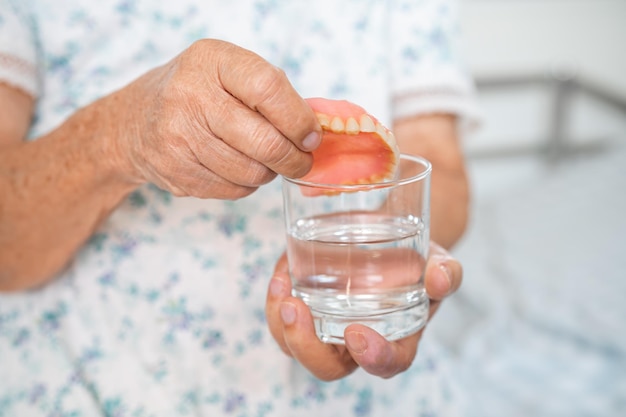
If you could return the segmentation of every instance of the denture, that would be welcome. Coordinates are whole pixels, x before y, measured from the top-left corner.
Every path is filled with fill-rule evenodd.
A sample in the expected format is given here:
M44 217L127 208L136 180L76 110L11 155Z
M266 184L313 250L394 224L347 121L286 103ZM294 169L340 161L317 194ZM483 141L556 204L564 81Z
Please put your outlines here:
M323 130L321 145L313 152L313 165L311 171L300 180L319 184L352 185L376 183L392 179L394 175L399 156L399 152L395 138L392 132L361 107L353 103L343 100L332 100L321 98L310 98L306 100L314 111Z

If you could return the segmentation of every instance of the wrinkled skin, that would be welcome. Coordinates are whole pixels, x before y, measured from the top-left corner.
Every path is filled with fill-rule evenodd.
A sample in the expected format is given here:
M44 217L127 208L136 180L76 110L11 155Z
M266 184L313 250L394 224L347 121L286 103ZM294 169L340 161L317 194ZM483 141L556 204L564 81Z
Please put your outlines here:
M257 187L270 181L278 174L300 177L310 170L312 159L308 152L317 146L320 128L309 106L296 93L283 72L253 53L224 42L207 40L198 42L169 63L150 72L125 89L121 98L131 111L124 126L133 126L135 134L118 133L125 156L129 159L130 172L137 178L157 185L177 195L190 195L203 198L240 198L253 192ZM304 141L310 133L311 139Z
M279 174L292 177L302 176L310 169L312 161L310 151L319 145L321 128L310 106L296 93L283 72L255 54L229 43L215 40L203 40L195 43L169 62L147 73L125 87L78 110L57 128L34 141L24 141L34 107L34 99L16 89L0 84L0 196L0 290L23 290L43 284L64 268L81 246L124 198L141 184L151 182L175 195L205 198L234 199L246 196Z

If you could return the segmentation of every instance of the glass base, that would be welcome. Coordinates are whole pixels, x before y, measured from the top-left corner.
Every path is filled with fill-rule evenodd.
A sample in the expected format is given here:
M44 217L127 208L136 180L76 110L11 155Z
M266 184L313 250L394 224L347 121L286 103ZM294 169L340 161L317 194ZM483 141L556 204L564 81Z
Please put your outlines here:
M316 333L320 340L326 343L345 345L344 335L345 329L352 324L361 324L369 327L376 331L390 341L398 340L418 332L426 323L428 318L429 302L428 298L424 297L420 302L399 310L368 316L352 316L323 313L312 309L311 312L313 316Z

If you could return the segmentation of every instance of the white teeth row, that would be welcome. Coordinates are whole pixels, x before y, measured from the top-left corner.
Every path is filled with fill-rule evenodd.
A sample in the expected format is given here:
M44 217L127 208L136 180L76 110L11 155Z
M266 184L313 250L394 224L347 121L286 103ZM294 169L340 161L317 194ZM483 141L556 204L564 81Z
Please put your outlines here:
M324 130L328 130L337 133L342 133L354 135L358 134L362 132L376 133L388 143L391 144L395 144L395 138L392 132L390 131L380 123L376 122L367 114L363 114L358 121L355 117L350 117L344 121L340 118L336 116L332 117L322 113L317 113L318 120Z

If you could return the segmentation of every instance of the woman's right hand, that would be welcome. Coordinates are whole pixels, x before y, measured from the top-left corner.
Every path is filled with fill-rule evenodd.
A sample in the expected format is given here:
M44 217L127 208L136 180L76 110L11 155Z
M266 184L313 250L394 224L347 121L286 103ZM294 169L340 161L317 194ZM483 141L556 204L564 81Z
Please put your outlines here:
M204 40L195 43L170 62L147 73L125 87L77 111L60 125L33 141L23 141L30 122L34 97L0 84L0 129L0 270L0 291L12 291L35 287L44 283L64 268L83 244L126 196L142 183L150 182L174 194L207 198L234 199L247 195L279 174L294 177L302 176L310 169L312 158L309 152L319 144L321 128L311 108L296 92L281 71L253 53L226 42Z
M203 198L236 199L247 195L279 174L296 178L307 173L312 163L310 151L318 146L321 135L321 128L311 108L296 92L282 71L252 52L226 42L214 40L203 40L195 43L170 62L147 73L126 87L103 99L113 122L118 167L135 183L150 182L179 196L193 196Z

